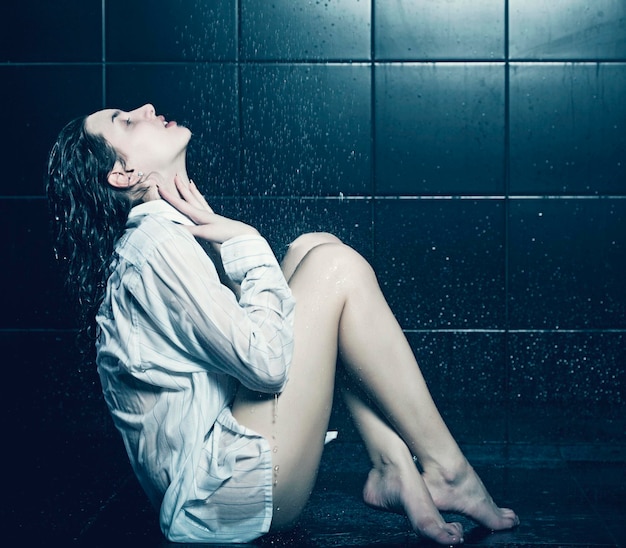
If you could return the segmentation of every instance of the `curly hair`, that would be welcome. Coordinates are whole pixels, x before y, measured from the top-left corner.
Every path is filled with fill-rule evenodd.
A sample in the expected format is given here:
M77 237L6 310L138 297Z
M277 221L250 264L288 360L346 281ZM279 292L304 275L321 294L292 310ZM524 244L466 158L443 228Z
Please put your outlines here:
M91 134L85 129L86 116L71 121L61 131L49 155L46 185L55 255L63 268L67 290L73 298L78 316L79 333L82 350L89 352L96 335L95 315L103 297L116 242L123 232L131 202L127 193L108 184L107 177L117 160L124 164L123 159L103 137Z

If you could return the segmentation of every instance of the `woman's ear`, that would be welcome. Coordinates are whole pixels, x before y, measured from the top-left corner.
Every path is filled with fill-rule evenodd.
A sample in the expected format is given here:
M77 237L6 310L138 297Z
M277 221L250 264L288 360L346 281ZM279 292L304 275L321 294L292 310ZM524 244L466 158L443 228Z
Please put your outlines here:
M116 161L113 168L109 173L107 177L108 183L115 188L121 189L131 187L131 179L134 172L127 172L123 165L118 161Z
M108 175L107 178L108 183L115 188L120 189L130 188L140 182L144 174L141 172L126 168L117 160L112 170Z

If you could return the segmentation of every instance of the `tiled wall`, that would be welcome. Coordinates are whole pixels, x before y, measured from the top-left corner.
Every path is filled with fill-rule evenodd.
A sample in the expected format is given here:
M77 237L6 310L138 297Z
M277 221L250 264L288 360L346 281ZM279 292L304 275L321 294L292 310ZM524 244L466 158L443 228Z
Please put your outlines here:
M444 415L460 440L553 443L623 442L626 405L625 341L626 325L626 3L622 0L394 0L66 0L62 2L24 0L0 7L0 74L5 140L0 152L4 168L0 202L2 245L0 339L11 382L20 388L9 395L9 422L16 415L33 428L67 432L111 433L93 370L79 370L72 342L74 323L51 258L42 177L47 152L61 126L70 118L108 106L129 109L149 101L168 118L189 124L195 135L190 154L191 172L220 210L258 225L280 255L288 241L306 229L337 232L373 262L385 292L413 346Z

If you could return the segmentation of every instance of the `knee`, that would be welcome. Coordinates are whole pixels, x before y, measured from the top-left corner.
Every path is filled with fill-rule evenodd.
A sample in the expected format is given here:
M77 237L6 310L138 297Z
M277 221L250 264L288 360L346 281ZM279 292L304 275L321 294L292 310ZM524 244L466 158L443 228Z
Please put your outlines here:
M329 233L318 232L303 234L293 241L283 261L282 267L288 281L306 257L307 262L315 264L314 268L319 272L325 271L328 279L334 278L336 282L340 280L345 283L349 280L355 281L367 277L375 277L373 270L369 264L356 250L345 244L337 237Z
M303 234L296 238L289 246L289 251L293 251L299 254L304 255L313 248L319 245L330 243L340 244L343 243L340 239L331 233L323 232L312 232Z
M342 244L341 240L330 233L318 232L313 233L307 233L300 236L291 243L282 262L282 269L287 279L289 280L302 261L308 254L311 250L324 244Z
M325 277L329 279L334 279L335 283L340 283L348 288L354 283L357 287L366 279L377 279L373 269L366 259L351 247L347 245L336 238L323 243L331 245L318 245L311 249L307 256L308 260L316 263L316 268L321 271L325 271Z

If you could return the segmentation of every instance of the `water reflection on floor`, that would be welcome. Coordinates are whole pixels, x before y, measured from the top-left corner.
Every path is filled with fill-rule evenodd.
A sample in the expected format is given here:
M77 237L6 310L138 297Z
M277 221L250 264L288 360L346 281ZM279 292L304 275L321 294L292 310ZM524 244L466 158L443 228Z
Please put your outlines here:
M464 447L465 451L498 503L515 508L522 520L521 526L513 531L494 533L478 528L471 521L451 515L446 518L462 521L466 530L466 546L549 547L626 547L626 448L515 446L481 446ZM309 546L326 547L359 546L397 547L405 546L428 547L435 546L411 533L406 519L402 516L370 509L362 503L360 493L368 467L367 458L360 443L336 441L327 446L321 470L313 495L298 527L290 533L266 538L256 544L262 546ZM132 543L138 546L157 546L161 548L176 546L161 539L154 517L132 477L131 477L120 485L117 494L103 505L85 526L78 540L84 546L109 546Z

